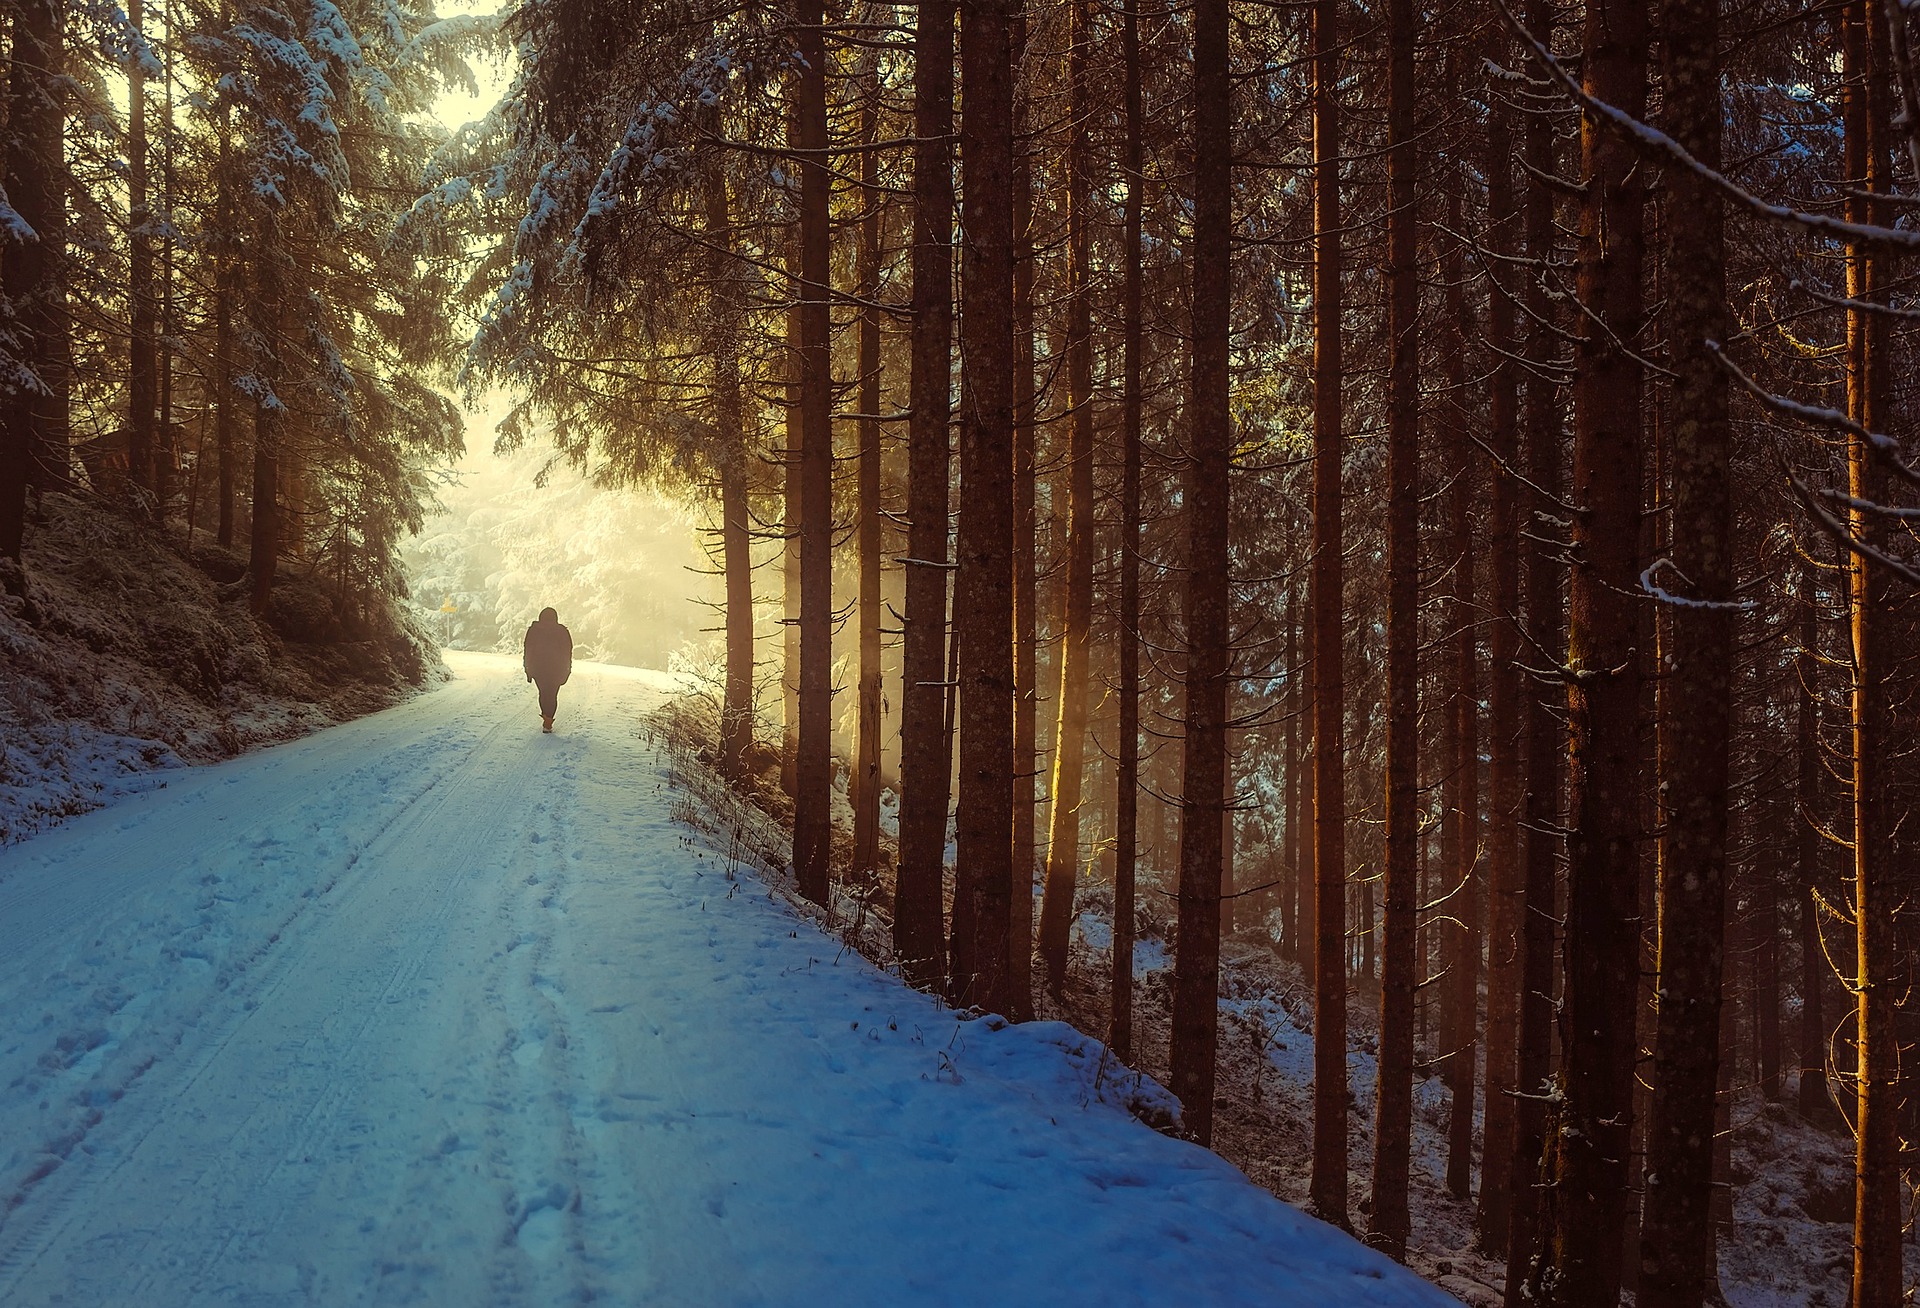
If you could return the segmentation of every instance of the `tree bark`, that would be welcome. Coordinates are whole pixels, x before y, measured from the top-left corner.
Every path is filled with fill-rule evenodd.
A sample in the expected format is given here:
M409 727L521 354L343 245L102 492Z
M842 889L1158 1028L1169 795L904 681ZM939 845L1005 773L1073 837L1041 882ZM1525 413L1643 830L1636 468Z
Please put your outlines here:
M1825 803L1820 785L1825 765L1820 752L1817 690L1819 671L1816 581L1813 567L1807 566L1800 573L1799 653L1796 659L1797 691L1796 861L1799 881L1802 1012L1800 1024L1798 1110L1804 1119L1825 1124L1832 1116L1832 1100L1828 1084L1828 1030L1824 1007L1827 975L1831 972L1822 939L1820 898L1824 889L1821 860Z
M252 370L255 380L253 484L250 511L250 607L256 615L265 613L270 602L281 538L281 511L279 501L279 460L286 409L276 390L284 373L281 359L284 249L278 213L263 207L256 226L251 307L254 334L260 345Z
M724 172L717 165L709 168L704 183L706 219L713 247L709 275L715 298L713 357L715 417L721 499L721 539L725 594L725 677L719 741L722 774L735 781L746 778L754 725L754 626L750 518L746 469L747 454L739 355L739 317L730 205Z
M799 893L816 903L827 904L830 886L831 831L832 587L832 480L830 268L830 187L823 0L802 0L796 12L802 66L795 81L800 187L799 383L800 387L800 670L793 861Z
M1898 1114L1899 1053L1895 1023L1902 986L1893 921L1901 893L1889 853L1892 822L1882 755L1890 742L1884 623L1887 601L1886 574L1857 553L1846 558L1853 658L1851 758L1853 813L1852 907L1856 926L1856 1189L1853 1280L1853 1308L1891 1308L1902 1301L1901 1193ZM1892 191L1885 16L1871 0L1855 0L1843 15L1846 173L1876 194ZM1847 395L1849 416L1869 431L1884 432L1891 416L1886 317L1870 310L1852 309L1847 322ZM1847 250L1847 297L1861 305L1885 299L1885 271L1878 255L1857 244ZM1856 502L1883 502L1884 475L1865 440L1848 441L1849 489ZM1849 525L1854 538L1878 548L1886 536L1880 515L1854 508ZM1848 201L1848 217L1857 222L1884 222L1883 205L1855 196Z
M1131 1059L1135 889L1138 847L1140 666L1139 662L1143 299L1142 253L1143 161L1143 113L1138 0L1124 0L1123 40L1125 120L1123 229L1124 251L1123 315L1122 476L1119 641L1120 719L1117 768L1115 877L1109 1043L1117 1058Z
M801 557L802 509L802 452L805 446L802 347L802 294L801 254L797 223L788 236L787 267L790 298L785 317L785 352L786 381L784 402L782 599L783 609L782 673L782 752L781 781L782 791L792 799L798 796L797 770L800 714L802 565ZM796 101L790 129L796 144L799 138Z
M1035 933L1033 885L1036 869L1037 784L1040 772L1037 750L1038 685L1037 680L1038 610L1035 328L1034 324L1033 153L1028 134L1028 98L1019 96L1017 71L1024 61L1028 40L1028 20L1024 0L1015 0L1012 41L1016 82L1012 211L1014 228L1014 491L1015 721L1014 888L1010 908L1010 963L1014 1021L1031 1018L1032 972Z
M915 32L915 84L914 205L911 286L913 313L908 466L909 528L904 607L900 833L893 946L907 978L919 986L934 986L944 980L943 882L951 755L945 724L950 395L951 389L953 186L952 113L955 9L952 0L921 0Z
M1520 856L1521 801L1520 558L1517 484L1513 470L1519 466L1517 371L1510 356L1517 354L1511 266L1499 257L1517 253L1511 110L1497 92L1489 92L1485 161L1488 217L1487 241L1495 257L1489 260L1488 337L1495 352L1488 381L1488 444L1495 464L1490 477L1490 661L1488 690L1489 782L1486 863L1488 887L1486 1073L1481 1179L1475 1223L1477 1247L1490 1256L1503 1257L1507 1249L1513 1193L1509 1160L1514 1147L1519 1014L1521 1004L1525 885ZM1490 55L1504 66L1512 44L1498 18Z
M1340 133L1338 0L1316 0L1312 11L1314 247L1313 296L1313 437L1314 457L1312 590L1314 737L1314 1038L1315 1072L1310 1204L1316 1216L1344 1229L1348 1227L1346 1026L1343 615L1342 433Z
M1449 1192L1464 1199L1471 1194L1474 1109L1477 1085L1479 964L1481 952L1479 774L1479 743L1475 563L1477 553L1471 509L1475 461L1464 414L1456 410L1449 416L1449 464L1456 470L1450 499L1452 572L1450 625L1453 645L1452 753L1445 759L1453 783L1454 859L1444 873L1458 889L1451 910L1457 924L1448 937L1446 1005L1449 1036L1446 1078L1451 1091L1447 1176ZM1448 275L1448 316L1454 325L1447 357L1449 390L1459 396L1466 388L1463 338L1473 333L1464 294L1464 279L1456 266ZM1459 231L1459 185L1450 178L1449 226Z
M129 99L127 181L128 192L129 256L128 451L129 476L136 487L153 497L158 489L155 424L157 403L157 329L154 288L153 214L149 202L149 160L145 69L141 58L131 59L128 74ZM143 23L142 0L129 0L127 7L128 26L139 33Z
M858 331L858 504L859 634L856 756L849 787L854 819L853 871L868 874L878 869L882 715L881 584L882 519L881 490L881 372L879 308L881 192L878 187L878 151L873 149L878 123L877 91L869 90L862 107L861 138L865 147L860 157L862 217L857 260L857 293L862 301Z
M1171 1000L1171 1088L1184 1107L1185 1126L1203 1146L1212 1138L1217 1043L1222 801L1226 775L1226 713L1231 671L1229 520L1232 437L1229 366L1231 291L1231 88L1228 40L1229 0L1196 0L1194 12L1194 215L1189 442L1186 483L1187 582L1184 606L1187 646L1177 944Z
M1417 25L1413 0L1387 0L1387 149L1388 199L1386 268L1389 348L1387 391L1387 595L1384 924L1370 1243L1403 1260L1410 1231L1408 1195L1411 1138L1414 996L1417 985L1415 944L1418 889L1417 826L1419 795L1419 276L1417 247L1414 58ZM1463 475L1455 493L1465 495Z
M961 507L954 621L958 624L959 738L959 802L956 901L953 938L952 997L956 1003L1005 1012L1013 999L1009 955L1014 791L1012 629L1012 513L1014 349L1012 311L1015 236L1010 205L1013 176L1013 91L1009 0L967 0L961 10L961 76L966 95L959 139L964 172L961 337L966 369L962 427Z
M1508 1230L1504 1308L1518 1308L1528 1287L1543 1222L1541 1177L1546 1124L1543 1099L1551 1069L1557 832L1561 824L1563 730L1542 693L1528 698L1525 726L1526 748L1524 899L1520 937L1520 986L1514 1138L1508 1169L1513 1200ZM1543 371L1554 354L1553 307L1544 278L1536 271L1524 284L1524 301L1529 322L1524 420L1528 480L1538 491L1532 503L1533 513L1561 517L1563 442L1555 385ZM1556 661L1565 645L1560 563L1538 517L1524 559L1527 644L1536 659ZM1523 216L1527 257L1540 267L1553 257L1555 244L1554 194L1542 180L1555 169L1554 129L1546 116L1534 114L1526 119L1523 147L1531 177ZM1555 8L1553 0L1529 0L1525 18L1530 32L1551 47Z
M235 409L237 398L234 373L232 320L235 307L240 298L239 267L233 246L235 216L231 171L231 107L222 100L219 117L216 192L216 228L210 243L215 266L214 320L215 426L217 469L217 496L216 543L223 548L230 548L234 541L236 472L237 463ZM226 5L221 6L222 27L229 21Z
M1079 831L1088 712L1088 673L1093 609L1094 513L1091 301L1088 212L1092 182L1089 133L1089 0L1076 0L1069 6L1067 196L1067 262L1066 353L1070 431L1068 457L1069 507L1065 618L1062 636L1048 843L1039 943L1048 990L1058 997L1064 985L1080 844Z
M1642 465L1641 366L1630 350L1642 331L1644 167L1629 140L1586 115L1581 123L1582 177L1576 291L1583 312L1574 388L1573 568L1570 591L1567 697L1569 720L1569 864L1564 995L1560 1016L1564 1056L1554 1132L1551 1241L1540 1286L1542 1302L1554 1305L1614 1303L1620 1291L1631 1123L1639 960L1637 874L1641 828L1641 676L1636 643ZM1588 94L1638 119L1646 112L1646 8L1632 0L1597 0L1587 7L1582 72Z
M1683 169L1668 174L1664 305L1671 377L1667 442L1672 520L1670 578L1655 578L1693 603L1668 605L1662 736L1663 843L1658 890L1659 934L1652 1090L1648 1113L1637 1302L1652 1308L1695 1308L1712 1287L1705 1277L1716 1239L1711 1208L1725 962L1727 830L1734 654L1731 443L1726 374L1706 345L1726 339L1726 289L1722 207L1718 191ZM1664 120L1675 138L1708 167L1719 168L1722 104L1717 0L1670 0L1662 10Z

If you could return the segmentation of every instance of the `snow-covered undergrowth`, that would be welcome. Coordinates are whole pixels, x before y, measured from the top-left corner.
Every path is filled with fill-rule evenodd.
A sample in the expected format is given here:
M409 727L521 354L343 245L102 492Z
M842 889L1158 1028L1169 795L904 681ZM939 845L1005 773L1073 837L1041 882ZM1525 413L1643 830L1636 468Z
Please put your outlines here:
M0 1028L0 1302L168 1305L198 1303L662 1304L1273 1304L1320 1308L1440 1308L1446 1296L1353 1240L1277 1201L1217 1156L1136 1121L1165 1095L1068 1026L959 1015L845 948L756 874L749 844L721 824L689 829L671 758L634 729L667 679L589 665L562 694L559 734L539 735L530 694L509 660L456 654L453 685L312 738L190 773L10 849L0 861L0 1009L19 1018Z
M1719 1230L1719 1283L1729 1308L1838 1308L1846 1302L1851 1261L1852 1171L1850 1135L1809 1125L1792 1109L1795 1087L1789 1076L1780 1101L1769 1104L1751 1086L1738 1089L1732 1111L1733 1221ZM1313 1107L1312 1000L1297 966L1277 959L1257 928L1233 938L1223 952L1216 1148L1280 1197L1299 1203L1306 1200ZM1422 1065L1414 1082L1411 1187L1413 1228L1407 1264L1473 1308L1490 1308L1502 1299L1505 1260L1488 1259L1476 1248L1473 1201L1450 1195L1446 1185L1452 1097L1437 1063ZM1355 1222L1364 1227L1371 1172L1377 1067L1378 995L1357 987L1348 1008L1349 1187ZM1097 885L1079 897L1082 912L1074 933L1068 1012L1078 1020L1104 1013L1109 901ZM1138 1047L1149 1070L1161 1068L1166 1050L1167 982L1149 960L1136 956ZM1474 1131L1477 1140L1484 1114L1484 1045L1478 1054ZM1920 1265L1920 1243L1909 1233L1909 1265ZM1481 1173L1477 1155L1471 1173L1476 1192ZM1430 1059L1436 1052L1428 1039L1421 1054Z
M39 501L39 518L27 533L24 594L0 594L0 846L155 781L161 770L227 757L263 742L286 739L376 709L441 674L436 654L421 634L384 607L343 620L328 593L288 563L265 623L254 620L241 598L222 595L245 567L241 558L203 543L187 558L179 534L167 539L97 506L52 493Z

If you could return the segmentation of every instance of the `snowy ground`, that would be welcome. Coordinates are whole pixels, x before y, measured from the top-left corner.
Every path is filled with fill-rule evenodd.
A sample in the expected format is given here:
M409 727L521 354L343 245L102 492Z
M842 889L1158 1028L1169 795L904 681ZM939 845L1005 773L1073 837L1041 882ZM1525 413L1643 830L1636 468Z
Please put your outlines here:
M1264 1303L1352 1307L1451 1303L1433 1287L1268 1195L1212 1154L1149 1130L1110 1101L1123 1098L1096 1044L1057 1024L966 1023L852 956L672 822L660 764L635 734L635 717L661 694L652 675L584 666L563 696L560 735L538 735L531 693L507 659L455 654L455 683L394 709L264 753L191 772L0 854L0 1304L377 1304Z

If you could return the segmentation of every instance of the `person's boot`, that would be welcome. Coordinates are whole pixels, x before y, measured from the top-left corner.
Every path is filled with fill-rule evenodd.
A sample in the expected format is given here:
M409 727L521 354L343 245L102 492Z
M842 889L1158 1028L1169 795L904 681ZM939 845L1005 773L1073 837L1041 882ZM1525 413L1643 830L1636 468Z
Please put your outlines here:
M553 732L553 725L554 719L550 716L543 716L543 733L550 734Z

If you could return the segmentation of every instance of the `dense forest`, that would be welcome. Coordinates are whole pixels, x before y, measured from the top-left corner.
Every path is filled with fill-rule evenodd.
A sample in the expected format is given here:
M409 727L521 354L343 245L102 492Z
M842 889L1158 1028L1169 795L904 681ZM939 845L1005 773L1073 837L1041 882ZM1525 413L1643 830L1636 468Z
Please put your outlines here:
M1855 1142L1852 1304L1900 1304L1920 1089L1912 1074L1920 864L1913 759L1920 466L1908 460L1920 87L1907 8L1890 0L1520 3L923 0L919 5L528 0L496 16L439 18L423 0L160 0L156 5L7 0L0 339L10 397L0 422L0 552L9 591L48 495L245 552L238 602L263 607L284 568L321 572L346 596L388 594L463 426L456 397L512 396L498 440L684 499L704 515L724 589L715 758L741 785L777 769L800 891L824 904L847 878L884 882L897 965L914 983L1019 1021L1065 984L1082 891L1111 900L1107 1044L1133 1056L1135 924L1165 907L1175 934L1166 1065L1193 1139L1213 1138L1222 940L1257 936L1312 986L1314 1061L1313 1211L1405 1255L1415 1068L1441 1067L1453 1092L1449 1186L1474 1198L1477 1247L1507 1265L1507 1303L1693 1305L1710 1299L1733 1074ZM1378 1008L1371 1192L1349 1194L1348 1013L1353 998ZM449 133L429 116L434 96L491 65L511 80L485 117ZM835 847L836 739L844 739L852 853Z

